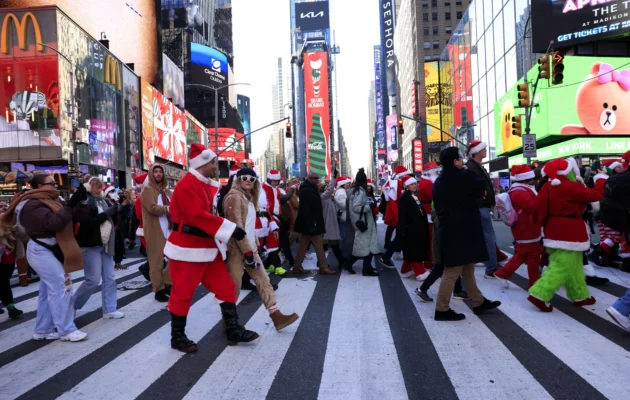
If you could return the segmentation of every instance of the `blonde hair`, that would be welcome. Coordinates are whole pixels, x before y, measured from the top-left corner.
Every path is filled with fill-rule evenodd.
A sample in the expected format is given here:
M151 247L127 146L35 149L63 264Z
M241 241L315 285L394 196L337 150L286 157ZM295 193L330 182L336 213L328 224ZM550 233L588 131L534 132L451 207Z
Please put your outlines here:
M261 189L261 185L258 179L254 182L254 187L250 191L246 191L241 185L241 181L240 177L235 176L232 185L232 187L244 193L254 205L255 208L258 209L258 201Z

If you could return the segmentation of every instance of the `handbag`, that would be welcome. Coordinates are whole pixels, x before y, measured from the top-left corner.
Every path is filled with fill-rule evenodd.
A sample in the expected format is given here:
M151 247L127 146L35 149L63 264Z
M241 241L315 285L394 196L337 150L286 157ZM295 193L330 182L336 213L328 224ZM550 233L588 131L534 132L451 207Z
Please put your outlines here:
M31 238L34 242L50 251L59 262L63 265L65 258L65 257L58 243L52 246L45 243L35 238L31 237Z
M359 218L356 222L355 224L357 228L360 232L365 232L368 230L368 226L367 219L364 211L364 207L366 206L362 206L360 211Z

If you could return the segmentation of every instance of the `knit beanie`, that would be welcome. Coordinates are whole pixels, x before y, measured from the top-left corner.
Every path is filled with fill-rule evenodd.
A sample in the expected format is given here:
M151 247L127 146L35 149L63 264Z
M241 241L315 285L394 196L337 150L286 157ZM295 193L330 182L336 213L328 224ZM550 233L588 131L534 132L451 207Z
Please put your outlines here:
M254 177L257 177L257 175L255 171L253 169L249 168L241 168L236 174L237 177L246 176L246 175Z

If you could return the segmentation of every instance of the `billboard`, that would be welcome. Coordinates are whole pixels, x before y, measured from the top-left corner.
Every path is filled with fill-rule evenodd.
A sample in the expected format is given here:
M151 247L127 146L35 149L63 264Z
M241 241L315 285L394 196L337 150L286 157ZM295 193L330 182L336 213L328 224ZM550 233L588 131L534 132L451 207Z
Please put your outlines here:
M328 1L317 1L313 2L303 2L295 4L295 12L296 28L300 29L302 32L309 31L325 30L330 28L329 4Z
M397 132L398 114L388 115L386 118L387 145L388 159L390 163L397 162L398 160Z
M552 0L531 0L532 14L533 52L546 53L552 40L555 47L568 47L580 43L627 35L630 31L630 3L626 0L568 0L564 1Z
M472 124L473 120L472 74L470 47L463 45L448 45L449 59L452 64L452 75L450 79L452 92L453 124L455 129L461 127L469 122Z
M250 97L242 95L237 95L237 101L238 111L242 119L242 124L244 132L245 150L247 154L251 154L251 137L249 136L251 132L251 120Z
M154 88L145 80L141 78L141 86L140 90L141 100L142 141L142 154L143 158L142 165L143 169L148 170L155 161L153 149L154 145L154 133L153 110L153 92Z
M377 150L379 155L384 156L386 153L386 144L384 132L384 124L383 101L381 86L381 46L374 46L374 57L376 101L376 136Z
M193 143L201 144L205 146L207 138L207 129L192 115L187 111L185 112L186 120L186 142L189 147Z
M566 56L564 60L564 83L550 87L548 81L544 79L540 80L534 101L538 106L533 108L530 127L531 133L536 135L538 140L552 135L602 135L619 137L630 135L630 113L627 109L630 99L630 71L622 68L630 63L630 58L608 57L600 57ZM494 104L495 132L497 155L520 148L522 144L522 138L512 135L511 118L516 115L525 113L516 107L518 103L516 87L513 87ZM537 65L528 72L528 80L535 81L538 71ZM523 134L525 129L523 117Z
M330 125L328 57L327 52L305 53L304 74L306 121L307 129L306 133L307 151L307 171L316 173L329 180L331 169L330 140Z
M185 107L184 91L184 72L167 56L163 53L163 86L164 96L170 99L176 106L183 108Z
M413 139L413 173L419 173L423 171L423 143L421 139Z
M395 10L395 2L392 0L381 0L381 44L383 49L385 65L387 89L387 95L390 97L396 96L397 89L396 82L396 77L394 49Z
M427 126L427 135L429 143L446 141L450 140L447 136L442 134L440 130L445 131L450 128L450 124L443 120L443 115L450 115L452 106L452 93L450 81L451 69L451 62L444 62L434 61L434 62L424 62L425 70L426 121L431 126Z
M196 43L191 43L191 74L193 83L205 85L217 88L228 84L228 63L227 56L219 50ZM227 90L224 92L227 94Z

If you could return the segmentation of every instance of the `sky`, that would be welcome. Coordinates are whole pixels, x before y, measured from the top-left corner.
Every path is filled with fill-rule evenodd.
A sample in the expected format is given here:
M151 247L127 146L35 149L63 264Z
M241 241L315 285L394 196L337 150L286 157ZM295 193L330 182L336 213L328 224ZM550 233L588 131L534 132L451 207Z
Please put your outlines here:
M330 0L331 28L335 31L337 44L341 51L337 58L337 70L339 115L347 146L353 171L368 165L371 142L369 134L368 111L368 96L371 82L374 78L373 55L373 46L379 43L379 9L378 0ZM271 86L276 81L278 56L288 61L290 54L290 0L232 0L235 82L248 82L251 86L237 86L237 93L250 97L252 130L272 122ZM252 134L252 159L261 155L271 134L271 128ZM284 76L291 73L286 66Z

